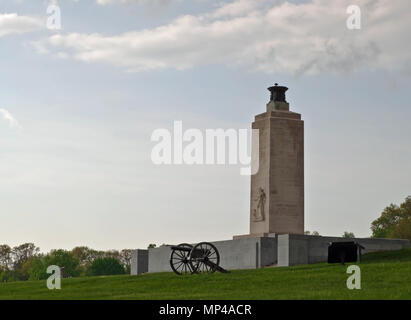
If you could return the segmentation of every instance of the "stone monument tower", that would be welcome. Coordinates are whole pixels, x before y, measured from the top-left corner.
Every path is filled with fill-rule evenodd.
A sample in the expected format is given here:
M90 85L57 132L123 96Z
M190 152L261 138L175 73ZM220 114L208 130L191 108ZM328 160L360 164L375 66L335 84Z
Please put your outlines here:
M290 111L285 93L289 88L276 85L267 89L271 92L266 112L255 116L255 120L252 124L252 129L259 129L259 168L257 173L251 177L250 222L250 236L266 236L270 234L304 234L304 123L301 119L301 115Z

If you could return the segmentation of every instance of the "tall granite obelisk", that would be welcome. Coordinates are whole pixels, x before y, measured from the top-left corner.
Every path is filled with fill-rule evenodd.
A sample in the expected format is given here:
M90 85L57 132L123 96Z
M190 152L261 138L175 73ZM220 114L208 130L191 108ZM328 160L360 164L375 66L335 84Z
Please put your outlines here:
M304 123L301 119L301 115L290 111L285 93L289 88L276 85L267 89L272 93L265 112L256 116L252 125L252 129L259 129L259 168L257 173L251 176L250 223L250 236L266 236L270 234L304 234Z

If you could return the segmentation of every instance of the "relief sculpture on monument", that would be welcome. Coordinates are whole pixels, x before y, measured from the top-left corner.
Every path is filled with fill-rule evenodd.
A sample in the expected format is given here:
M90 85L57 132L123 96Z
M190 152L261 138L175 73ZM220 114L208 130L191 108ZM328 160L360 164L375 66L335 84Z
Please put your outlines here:
M253 221L256 222L260 221L264 221L265 217L264 209L265 207L265 202L266 196L263 188L260 187L258 191L258 195L256 199L253 200L256 202L257 202L257 208L253 210Z

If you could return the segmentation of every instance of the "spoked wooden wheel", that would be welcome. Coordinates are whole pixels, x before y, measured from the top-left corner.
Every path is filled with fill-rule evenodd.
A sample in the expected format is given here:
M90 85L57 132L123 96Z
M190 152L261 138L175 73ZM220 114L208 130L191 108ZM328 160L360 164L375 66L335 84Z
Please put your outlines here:
M173 249L170 258L170 265L172 269L176 274L180 275L191 274L192 270L191 266L189 262L189 258L190 252L192 248L192 245L186 243L182 243L177 246L187 250L181 251L183 250L179 250Z
M216 267L214 267L219 265L220 259L219 252L213 244L206 242L201 242L194 246L191 250L189 260L191 267L193 273L212 273L216 271Z

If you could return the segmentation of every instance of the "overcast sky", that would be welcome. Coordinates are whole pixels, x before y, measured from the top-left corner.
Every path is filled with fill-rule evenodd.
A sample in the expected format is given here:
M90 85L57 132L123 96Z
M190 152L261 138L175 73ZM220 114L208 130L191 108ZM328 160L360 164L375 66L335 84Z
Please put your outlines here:
M363 237L370 235L370 224L389 203L399 203L411 193L410 102L411 53L409 4L408 0L320 0L294 1L266 0L58 0L2 0L0 7L0 242L15 246L24 242L35 242L43 251L85 245L98 249L144 248L149 244L208 241L230 239L233 235L249 233L249 177L239 175L239 166L155 166L151 160L151 133L158 128L172 128L174 120L183 120L183 128L249 128L255 115L264 112L269 96L266 88L276 82L289 87L287 98L293 111L301 113L305 124L305 229L325 235L340 235L347 230ZM46 28L47 7L54 3L61 8L62 30L50 30ZM346 28L347 6L357 4L362 12L360 31Z

